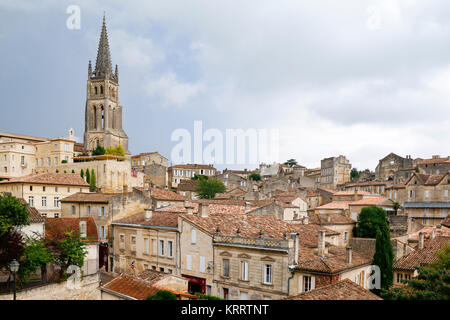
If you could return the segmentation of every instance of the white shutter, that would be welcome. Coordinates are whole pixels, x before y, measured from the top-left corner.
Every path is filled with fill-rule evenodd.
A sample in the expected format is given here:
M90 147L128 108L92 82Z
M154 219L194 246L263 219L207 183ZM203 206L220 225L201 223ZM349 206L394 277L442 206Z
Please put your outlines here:
M200 257L200 272L205 272L205 257L201 256Z
M191 233L191 243L196 243L196 229L194 228L192 228Z
M311 276L311 290L314 290L315 288L315 276Z
M192 270L192 257L191 255L187 255L186 258L186 266L187 264L186 269L188 270Z
M152 254L154 255L157 255L157 243L155 239L152 240L153 248Z

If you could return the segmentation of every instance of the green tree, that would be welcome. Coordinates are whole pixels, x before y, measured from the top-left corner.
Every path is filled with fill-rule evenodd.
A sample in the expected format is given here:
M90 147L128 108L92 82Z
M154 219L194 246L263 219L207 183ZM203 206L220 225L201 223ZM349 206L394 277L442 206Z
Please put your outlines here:
M249 178L254 181L260 181L261 179L261 175L257 173L253 173L249 175Z
M90 188L91 192L95 191L96 185L96 179L94 169L91 170L90 181Z
M167 290L159 290L156 294L147 296L146 300L177 300L177 296L172 292Z
M28 283L30 279L32 274L39 270L41 271L42 278L43 282L45 281L46 267L47 263L53 261L53 257L50 251L45 247L43 239L27 238L24 252L20 260L20 266L18 276L20 283L23 284Z
M22 203L19 199L11 195L0 195L0 236L6 233L16 226L22 226L29 225L29 213L27 209L27 204Z
M90 173L89 169L86 169L86 181L89 185L90 183Z
M427 266L420 267L416 267L418 272L418 276L411 279L403 281L405 286L382 291L381 296L383 299L390 300L450 300L450 245L448 244L435 253L437 257L437 261Z
M374 265L376 265L380 268L381 276L381 289L387 289L392 285L393 281L393 270L394 256L393 249L390 237L389 228L385 226L381 228L377 227L376 236L376 245L374 257ZM374 289L375 293L379 294L381 290L377 289Z
M400 203L396 202L393 202L393 207L395 214L396 216L397 214L398 210L400 207Z
M95 150L93 150L92 155L95 156L100 155L104 155L105 153L105 149L101 146L99 144Z
M73 168L71 172L73 174L75 174L75 170Z
M387 215L385 210L379 207L375 206L370 206L362 209L359 215L356 227L353 234L357 237L366 238L376 238L376 234L377 228L381 230L385 227L389 230L388 224Z
M70 265L75 265L81 268L84 263L84 259L87 254L87 249L86 251L87 244L83 240L80 235L80 233L73 230L68 230L64 233L64 237L61 239L47 239L46 247L50 249L53 253L55 261L61 268L60 275L61 278L65 278L66 274L65 273L67 269Z
M190 179L193 180L208 180L208 177L204 175L197 174L193 174L195 175Z
M297 161L294 159L290 159L288 160L283 164L285 165L289 165L287 166L294 167L292 166L297 165Z
M0 270L4 268L7 269L9 268L9 264L13 259L19 260L19 259L23 252L25 247L25 241L23 236L20 232L13 228L0 235Z
M81 169L80 174L81 178L85 179L84 178L84 171L85 170Z
M105 149L105 154L109 155L124 156L125 156L125 152L122 146L120 145L119 145L115 147L109 146Z
M350 174L351 180L355 180L359 178L360 174L360 172L356 169L358 168L352 168Z
M209 199L214 198L214 196L218 193L222 193L226 191L226 188L222 181L221 181L217 179L209 179L205 180L199 180L196 191L201 199Z
M225 299L216 296L210 295L202 294L198 292L194 294L200 298L200 300L223 300Z

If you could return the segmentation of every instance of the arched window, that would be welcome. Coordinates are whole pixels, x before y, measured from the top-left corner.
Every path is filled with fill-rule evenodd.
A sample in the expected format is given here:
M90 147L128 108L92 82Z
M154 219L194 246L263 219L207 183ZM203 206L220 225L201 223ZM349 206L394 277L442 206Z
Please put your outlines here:
M98 89L96 85L95 90L95 95L99 94L98 93Z
M111 126L113 129L116 128L116 123L115 125L116 118L115 114L115 110L113 107L111 114Z
M105 114L103 106L101 108L101 128L104 129L105 127Z
M101 84L100 89L100 93L103 94L104 90L103 92L103 87Z
M95 105L92 106L93 110L93 125L92 127L96 129L98 129L97 126L97 110Z

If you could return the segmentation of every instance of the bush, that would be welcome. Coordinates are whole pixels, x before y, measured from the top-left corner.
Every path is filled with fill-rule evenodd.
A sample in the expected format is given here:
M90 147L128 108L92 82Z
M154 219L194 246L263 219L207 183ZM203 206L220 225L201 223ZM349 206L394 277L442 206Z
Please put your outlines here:
M194 294L200 298L200 300L223 300L225 299L216 296L203 294L198 292Z
M67 159L66 161L65 159L61 161L61 163L66 164L67 163Z
M99 145L98 145L96 149L94 151L93 149L92 155L95 156L100 155L104 155L106 151L105 150L104 148Z
M251 173L253 174L250 174L249 178L254 181L260 181L261 179L261 178L260 174L256 173Z
M201 199L210 199L214 198L217 193L222 193L226 191L226 188L222 181L221 181L217 179L209 179L207 180L199 180L199 182L196 190L198 194Z
M147 296L146 300L177 300L177 296L173 293L169 291L165 290L159 290L156 294L152 296L152 295Z
M109 146L106 148L105 153L107 155L125 156L125 153L123 147L120 145L119 145L115 147Z

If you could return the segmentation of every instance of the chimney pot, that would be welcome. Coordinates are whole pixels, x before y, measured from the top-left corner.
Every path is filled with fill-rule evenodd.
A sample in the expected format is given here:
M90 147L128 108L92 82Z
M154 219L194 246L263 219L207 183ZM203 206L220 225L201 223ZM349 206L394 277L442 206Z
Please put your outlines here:
M299 246L299 234L297 233L291 233L291 237L295 240L294 245L294 264L298 264Z
M200 217L208 217L209 209L209 205L205 204L199 203L199 205L198 209Z
M325 235L326 231L324 230L319 230L318 233L318 255L322 257L326 256L325 255Z
M149 208L145 209L145 221L148 221L152 219L153 208Z
M351 265L352 263L352 247L350 246L349 245L346 249L346 260L347 264Z
M419 232L419 249L423 249L424 247L424 234L423 232Z

